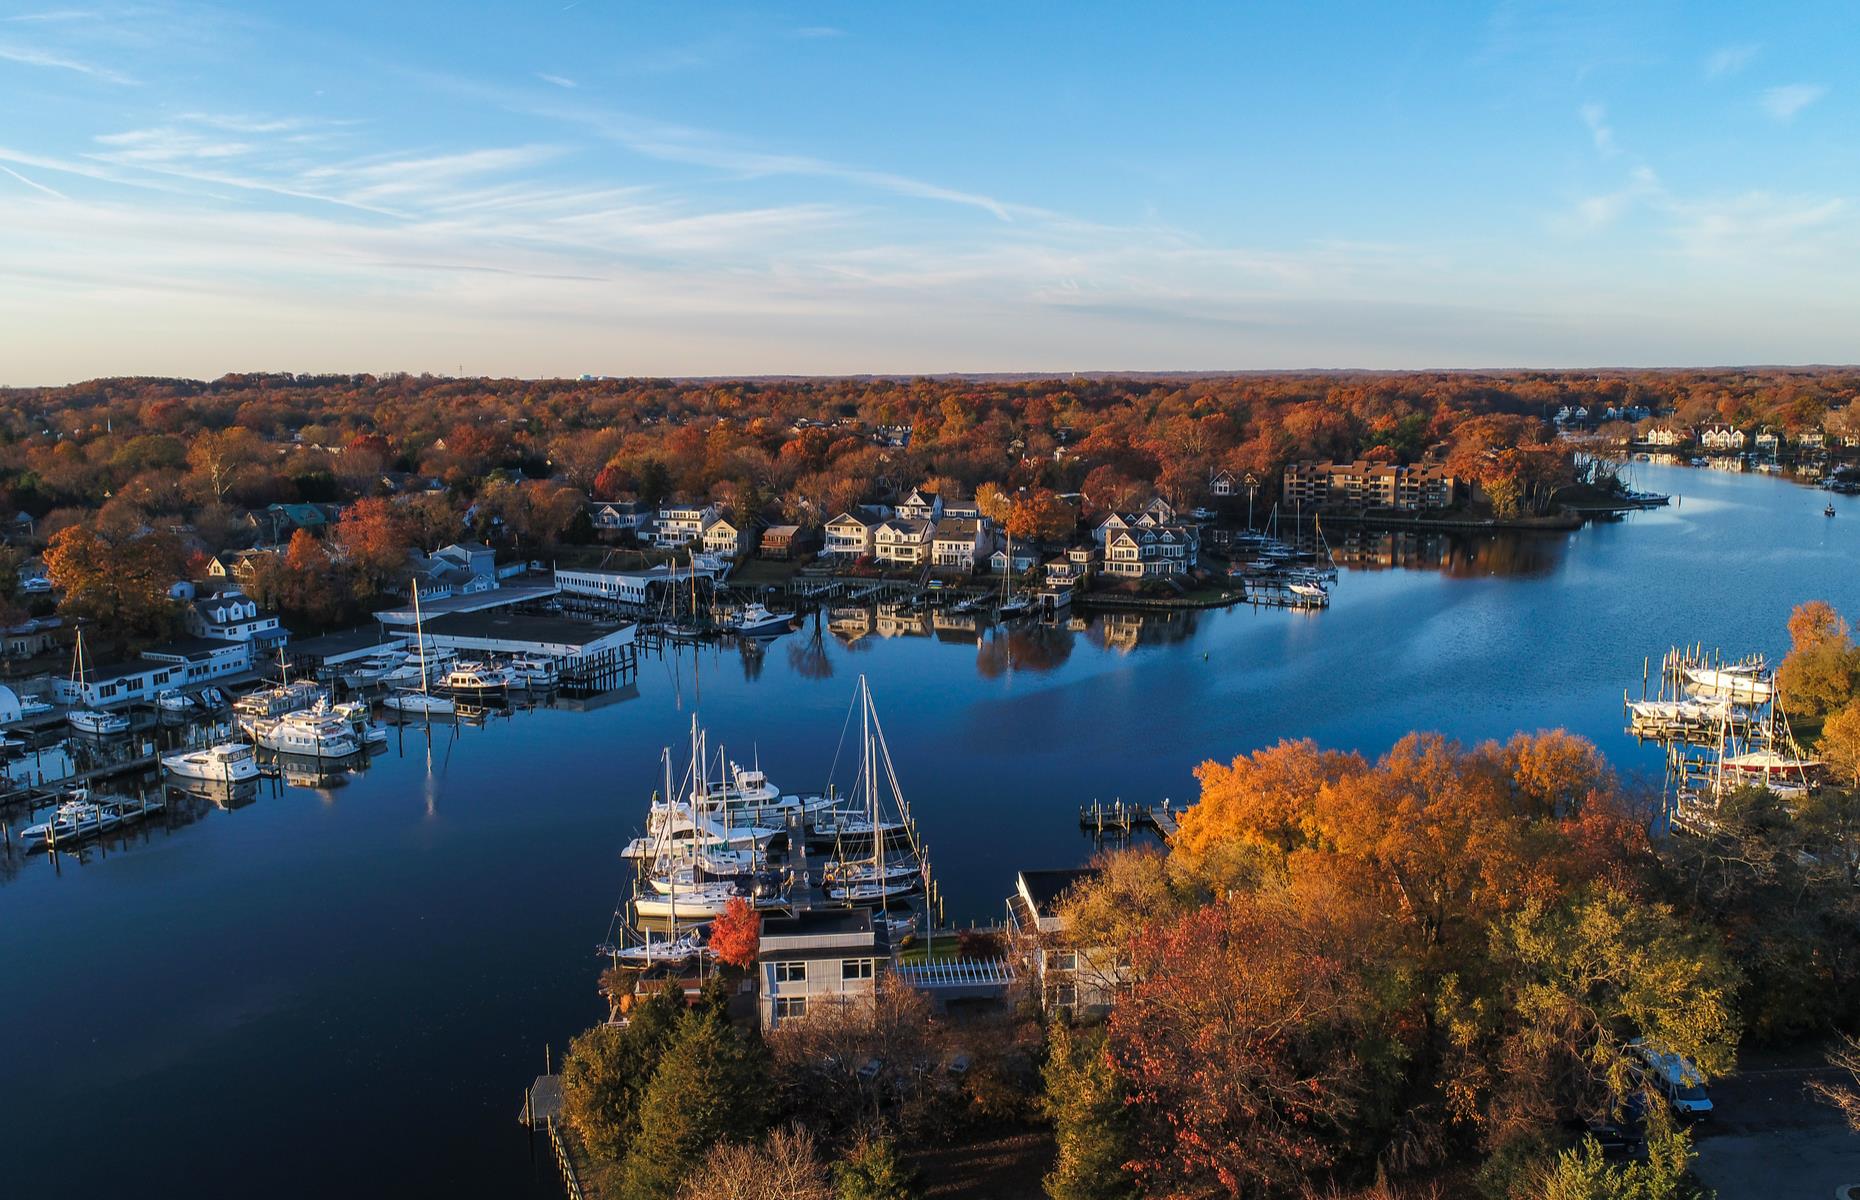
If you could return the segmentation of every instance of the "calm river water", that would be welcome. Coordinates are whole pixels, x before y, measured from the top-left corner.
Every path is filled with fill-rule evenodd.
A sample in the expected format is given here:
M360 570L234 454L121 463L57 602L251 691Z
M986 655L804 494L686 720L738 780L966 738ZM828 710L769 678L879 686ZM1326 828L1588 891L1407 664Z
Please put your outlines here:
M0 859L0 1127L7 1141L4 1191L18 1196L266 1193L273 1196L556 1194L549 1164L531 1159L516 1121L523 1086L543 1067L543 1050L597 1019L594 954L624 881L616 851L641 822L663 744L681 744L693 710L736 758L754 757L787 789L818 787L829 770L858 674L867 674L954 917L996 917L1018 868L1072 865L1090 853L1074 811L1093 798L1191 798L1193 766L1294 736L1375 753L1412 728L1473 740L1557 725L1594 738L1627 771L1658 771L1658 758L1620 735L1620 692L1637 684L1643 658L1679 641L1781 654L1790 607L1823 596L1860 619L1860 502L1835 497L1838 519L1822 517L1825 494L1768 477L1637 465L1635 483L1680 496L1678 505L1558 536L1483 538L1419 548L1420 567L1345 569L1330 611L1312 615L1242 609L1157 619L1093 618L1083 630L903 637L792 634L749 659L734 647L643 664L636 691L588 709L526 711L426 744L411 736L341 788L266 790L255 803L74 859Z

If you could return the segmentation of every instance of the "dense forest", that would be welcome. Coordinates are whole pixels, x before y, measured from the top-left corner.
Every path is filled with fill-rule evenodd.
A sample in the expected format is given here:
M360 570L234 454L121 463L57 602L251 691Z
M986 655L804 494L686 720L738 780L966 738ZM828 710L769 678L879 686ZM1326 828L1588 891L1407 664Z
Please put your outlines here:
M520 554L588 533L582 499L710 498L749 520L818 521L925 481L966 492L988 484L1042 512L1056 495L1077 495L1084 515L1131 507L1158 493L1179 504L1200 502L1215 472L1254 473L1269 497L1285 464L1302 459L1439 460L1490 496L1544 496L1569 478L1570 458L1549 417L1565 406L1655 414L1682 423L1728 422L1795 432L1852 425L1860 371L1828 368L1666 372L1332 373L1017 379L861 378L710 381L453 379L424 376L230 375L210 382L143 378L106 379L57 388L0 390L0 514L15 514L13 544L29 552L47 544L68 567L59 590L93 594L82 612L128 637L159 633L161 598L140 585L200 570L208 556L270 539L248 514L273 503L322 502L355 508L316 546L305 540L275 564L266 599L316 624L349 618L372 600L412 546L429 550L470 532ZM119 563L122 579L91 579L83 564Z

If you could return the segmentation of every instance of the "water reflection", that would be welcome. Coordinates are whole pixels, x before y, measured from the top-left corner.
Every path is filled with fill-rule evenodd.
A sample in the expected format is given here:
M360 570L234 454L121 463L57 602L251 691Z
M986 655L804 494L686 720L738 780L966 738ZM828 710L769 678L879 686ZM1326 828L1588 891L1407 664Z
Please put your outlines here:
M1501 576L1519 578L1546 577L1560 566L1568 538L1562 532L1448 533L1405 531L1351 530L1333 542L1331 549L1337 563L1358 570L1430 570L1461 578Z

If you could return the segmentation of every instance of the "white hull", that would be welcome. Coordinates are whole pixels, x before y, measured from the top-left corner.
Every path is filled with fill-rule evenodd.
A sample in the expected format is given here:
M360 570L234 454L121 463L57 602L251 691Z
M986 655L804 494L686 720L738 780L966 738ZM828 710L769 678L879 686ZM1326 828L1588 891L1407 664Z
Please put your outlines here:
M130 725L128 718L113 714L84 710L70 712L66 719L72 728L80 732L96 735L108 735L128 732Z
M421 693L397 693L388 695L382 702L384 707L402 713L417 715L450 715L456 712L456 705L453 699Z
M206 750L168 756L161 760L163 770L176 779L223 783L239 783L257 778L261 772L250 748L239 744L227 744Z

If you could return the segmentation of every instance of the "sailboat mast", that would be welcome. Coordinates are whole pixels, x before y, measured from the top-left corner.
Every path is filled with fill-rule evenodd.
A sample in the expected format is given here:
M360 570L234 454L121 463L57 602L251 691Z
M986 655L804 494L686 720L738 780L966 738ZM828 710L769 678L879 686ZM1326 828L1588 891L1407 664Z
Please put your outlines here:
M416 644L421 680L421 692L428 695L428 673L427 662L424 650L423 623L419 603L417 577L413 582L412 586L416 624Z

